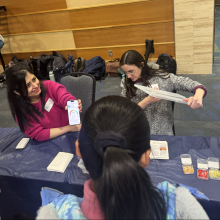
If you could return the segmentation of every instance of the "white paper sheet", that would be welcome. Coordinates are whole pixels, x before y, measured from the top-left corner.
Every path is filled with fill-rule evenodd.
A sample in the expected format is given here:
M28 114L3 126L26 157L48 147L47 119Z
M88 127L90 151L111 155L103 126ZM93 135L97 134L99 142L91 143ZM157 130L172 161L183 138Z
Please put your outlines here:
M138 85L135 84L134 86L150 95L150 96L163 99L176 102L184 104L187 104L187 102L181 100L187 98L183 96L175 93L159 90L158 90L144 86Z
M168 145L166 141L154 141L152 140L150 141L151 149L150 159L169 159L169 154Z

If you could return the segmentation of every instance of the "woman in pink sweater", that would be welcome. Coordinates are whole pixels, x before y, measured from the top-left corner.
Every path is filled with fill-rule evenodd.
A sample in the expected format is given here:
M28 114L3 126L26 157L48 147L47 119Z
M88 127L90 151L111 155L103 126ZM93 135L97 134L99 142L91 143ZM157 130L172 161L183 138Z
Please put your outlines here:
M32 71L27 65L19 64L12 67L6 71L6 76L8 99L11 111L13 116L20 128L22 132L25 132L27 136L33 139L40 141L48 140L64 134L68 132L80 131L81 125L76 125L70 126L68 120L68 115L66 110L67 100L76 100L76 98L69 93L63 85L54 82L49 80L47 81L40 82L32 72ZM81 112L81 102L79 99L79 109Z

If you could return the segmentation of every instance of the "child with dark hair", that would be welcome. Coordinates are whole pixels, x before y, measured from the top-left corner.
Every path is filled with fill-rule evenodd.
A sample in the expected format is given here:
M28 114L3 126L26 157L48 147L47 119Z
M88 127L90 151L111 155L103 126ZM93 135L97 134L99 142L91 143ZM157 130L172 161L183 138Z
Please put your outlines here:
M38 212L37 219L120 219L178 219L185 213L184 217L190 217L195 216L199 219L208 219L207 215L192 195L188 192L184 193L189 195L189 199L182 199L180 195L175 194L176 187L165 181L156 188L152 183L148 174L144 169L149 163L149 156L151 151L150 142L150 128L146 117L142 109L136 104L123 97L113 96L108 96L97 101L89 107L84 116L80 133L79 138L76 142L76 154L83 159L86 168L92 178L84 183L84 195L83 200L73 195L64 195L56 191L52 193L51 189L44 188L41 193L44 206ZM190 207L193 211L196 207L197 213L188 213L183 203L188 203L191 198ZM178 195L180 197L178 205L176 207L175 202Z
M40 82L29 67L24 64L18 64L6 70L6 78L8 99L11 111L13 116L20 128L22 132L25 132L27 136L33 139L40 141L48 140L69 132L79 131L81 125L75 125L73 126L69 125L66 105L68 100L75 100L76 98L69 93L63 85L54 82L49 80ZM79 106L80 112L82 107L79 99Z
M174 122L173 109L172 102L153 97L138 89L134 86L135 84L142 85L148 87L159 88L157 89L170 92L177 91L186 91L194 93L194 96L192 96L187 99L183 99L193 110L202 106L203 98L206 96L207 92L206 88L201 84L187 77L177 76L172 73L169 73L164 70L159 70L151 69L146 63L144 59L140 53L134 50L127 50L122 56L120 63L121 68L125 76L121 82L121 95L133 101L139 105L143 109L148 120L150 125L151 130L151 134L166 135L173 135L173 126Z

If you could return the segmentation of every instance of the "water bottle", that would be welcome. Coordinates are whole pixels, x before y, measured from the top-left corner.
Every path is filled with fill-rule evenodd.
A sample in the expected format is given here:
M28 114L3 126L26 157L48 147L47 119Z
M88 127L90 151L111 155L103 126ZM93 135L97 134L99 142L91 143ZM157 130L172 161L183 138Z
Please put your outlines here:
M49 76L50 80L55 82L55 78L53 72L53 70L50 70L49 72Z

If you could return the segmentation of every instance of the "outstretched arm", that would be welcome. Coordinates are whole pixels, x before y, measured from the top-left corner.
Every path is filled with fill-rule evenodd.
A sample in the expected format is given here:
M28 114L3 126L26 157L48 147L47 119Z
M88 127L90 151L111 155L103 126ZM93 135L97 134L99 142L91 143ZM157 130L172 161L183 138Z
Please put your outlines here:
M183 101L186 101L188 106L189 106L193 109L194 109L198 108L202 106L203 98L203 97L205 93L205 91L203 89L199 88L197 89L196 90L195 95L186 99L183 99Z

